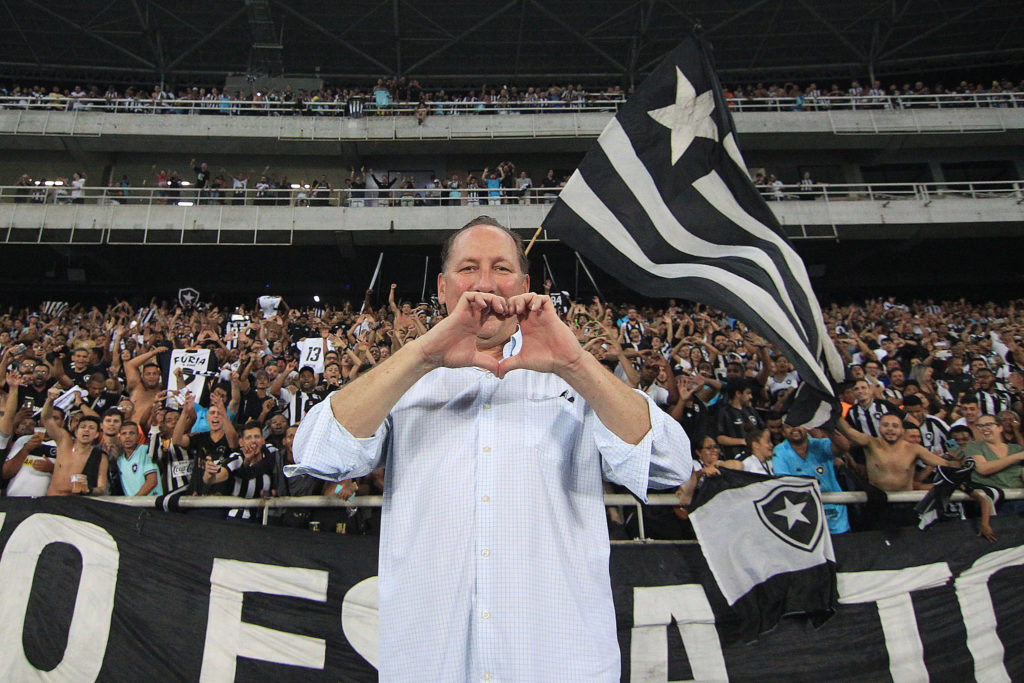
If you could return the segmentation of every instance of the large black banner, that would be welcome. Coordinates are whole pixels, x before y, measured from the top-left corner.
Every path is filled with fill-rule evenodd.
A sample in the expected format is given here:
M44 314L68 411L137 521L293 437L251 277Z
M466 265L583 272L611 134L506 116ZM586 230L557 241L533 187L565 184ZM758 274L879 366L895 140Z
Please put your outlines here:
M178 680L371 681L376 679L376 539L216 521L193 514L170 514L78 499L0 500L0 680ZM752 644L732 641L735 625L697 546L615 545L611 565L625 681L737 680L1024 680L1024 519L1002 515L993 521L999 541L992 545L976 536L972 523L946 523L924 533L912 529L835 537L841 605L838 614L817 631L802 619L788 619Z

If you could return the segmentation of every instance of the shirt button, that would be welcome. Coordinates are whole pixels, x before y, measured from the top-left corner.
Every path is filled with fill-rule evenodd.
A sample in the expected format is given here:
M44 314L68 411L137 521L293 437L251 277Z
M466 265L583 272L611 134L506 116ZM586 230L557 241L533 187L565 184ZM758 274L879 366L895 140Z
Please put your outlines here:
M485 673L483 676L483 681L488 682L492 681L493 677L490 673Z
M491 615L489 611L488 610L484 610L481 615L484 620L489 620Z
M484 453L489 453L491 452L491 448L488 446L484 446L482 450Z
M486 410L492 409L491 408L491 404L489 403L484 403L483 405L483 409Z
M483 502L485 503L490 501L490 497L487 495L485 495L481 497L481 502Z
M481 555L485 558L489 557L490 553L489 549L483 549L481 553Z

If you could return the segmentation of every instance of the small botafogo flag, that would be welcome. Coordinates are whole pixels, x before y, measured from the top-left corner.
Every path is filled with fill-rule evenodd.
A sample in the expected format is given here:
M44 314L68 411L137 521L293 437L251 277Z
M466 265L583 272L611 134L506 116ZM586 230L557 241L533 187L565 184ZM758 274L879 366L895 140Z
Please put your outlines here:
M704 478L689 509L689 515L703 554L722 593L739 618L738 636L748 641L772 629L784 615L805 613L817 624L823 623L834 611L838 600L834 552L816 479L792 476L774 477L723 468L720 475Z
M843 364L828 335L803 262L788 243L779 224L752 183L736 143L733 123L710 59L710 45L692 35L668 55L613 118L564 188L542 226L637 292L650 296L681 298L711 305L733 316L764 336L793 362L803 381L786 420L791 424L818 426L836 418L833 382L842 380Z

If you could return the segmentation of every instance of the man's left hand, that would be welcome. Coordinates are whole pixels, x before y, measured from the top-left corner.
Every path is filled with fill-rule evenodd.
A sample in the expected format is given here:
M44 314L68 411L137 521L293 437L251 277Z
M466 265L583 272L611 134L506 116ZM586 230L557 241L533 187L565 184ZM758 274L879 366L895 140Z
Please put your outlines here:
M526 293L508 298L509 313L518 318L523 340L522 350L517 354L500 361L498 377L503 377L513 369L525 369L560 374L581 362L585 354L576 336L558 315L549 297L534 293Z

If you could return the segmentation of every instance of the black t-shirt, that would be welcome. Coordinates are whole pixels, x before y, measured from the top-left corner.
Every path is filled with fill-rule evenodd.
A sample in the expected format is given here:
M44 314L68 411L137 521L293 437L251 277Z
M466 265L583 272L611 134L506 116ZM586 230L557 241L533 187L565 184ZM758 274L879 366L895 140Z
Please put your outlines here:
M225 467L232 450L225 435L215 442L208 431L190 434L189 453L193 459L193 475L191 479L192 489L201 495L226 495L230 494L231 482L230 478L222 483L207 484L203 479L204 465L204 458L210 458Z
M46 385L40 390L35 389L34 385L20 386L18 389L18 405L24 405L27 398L32 398L36 407L41 408L46 401L48 389L56 384L56 380L51 378L47 380Z
M121 400L122 394L104 391L94 398L86 398L83 403L102 416L105 410L117 406Z
M65 371L67 375L72 381L73 384L82 387L86 384L85 378L96 373L100 373L106 378L105 367L101 364L92 365L87 363L84 370L80 371L75 370L70 361L65 364Z
M707 405L702 402L699 398L694 397L692 404L683 408L683 412L680 419L680 423L686 433L692 442L695 442L704 435L709 434L709 411Z
M719 406L718 421L718 434L733 438L741 439L745 438L747 430L751 428L762 428L763 424L757 412L749 405L738 409L727 402ZM746 452L746 446L721 446L722 459L728 459L740 457Z

